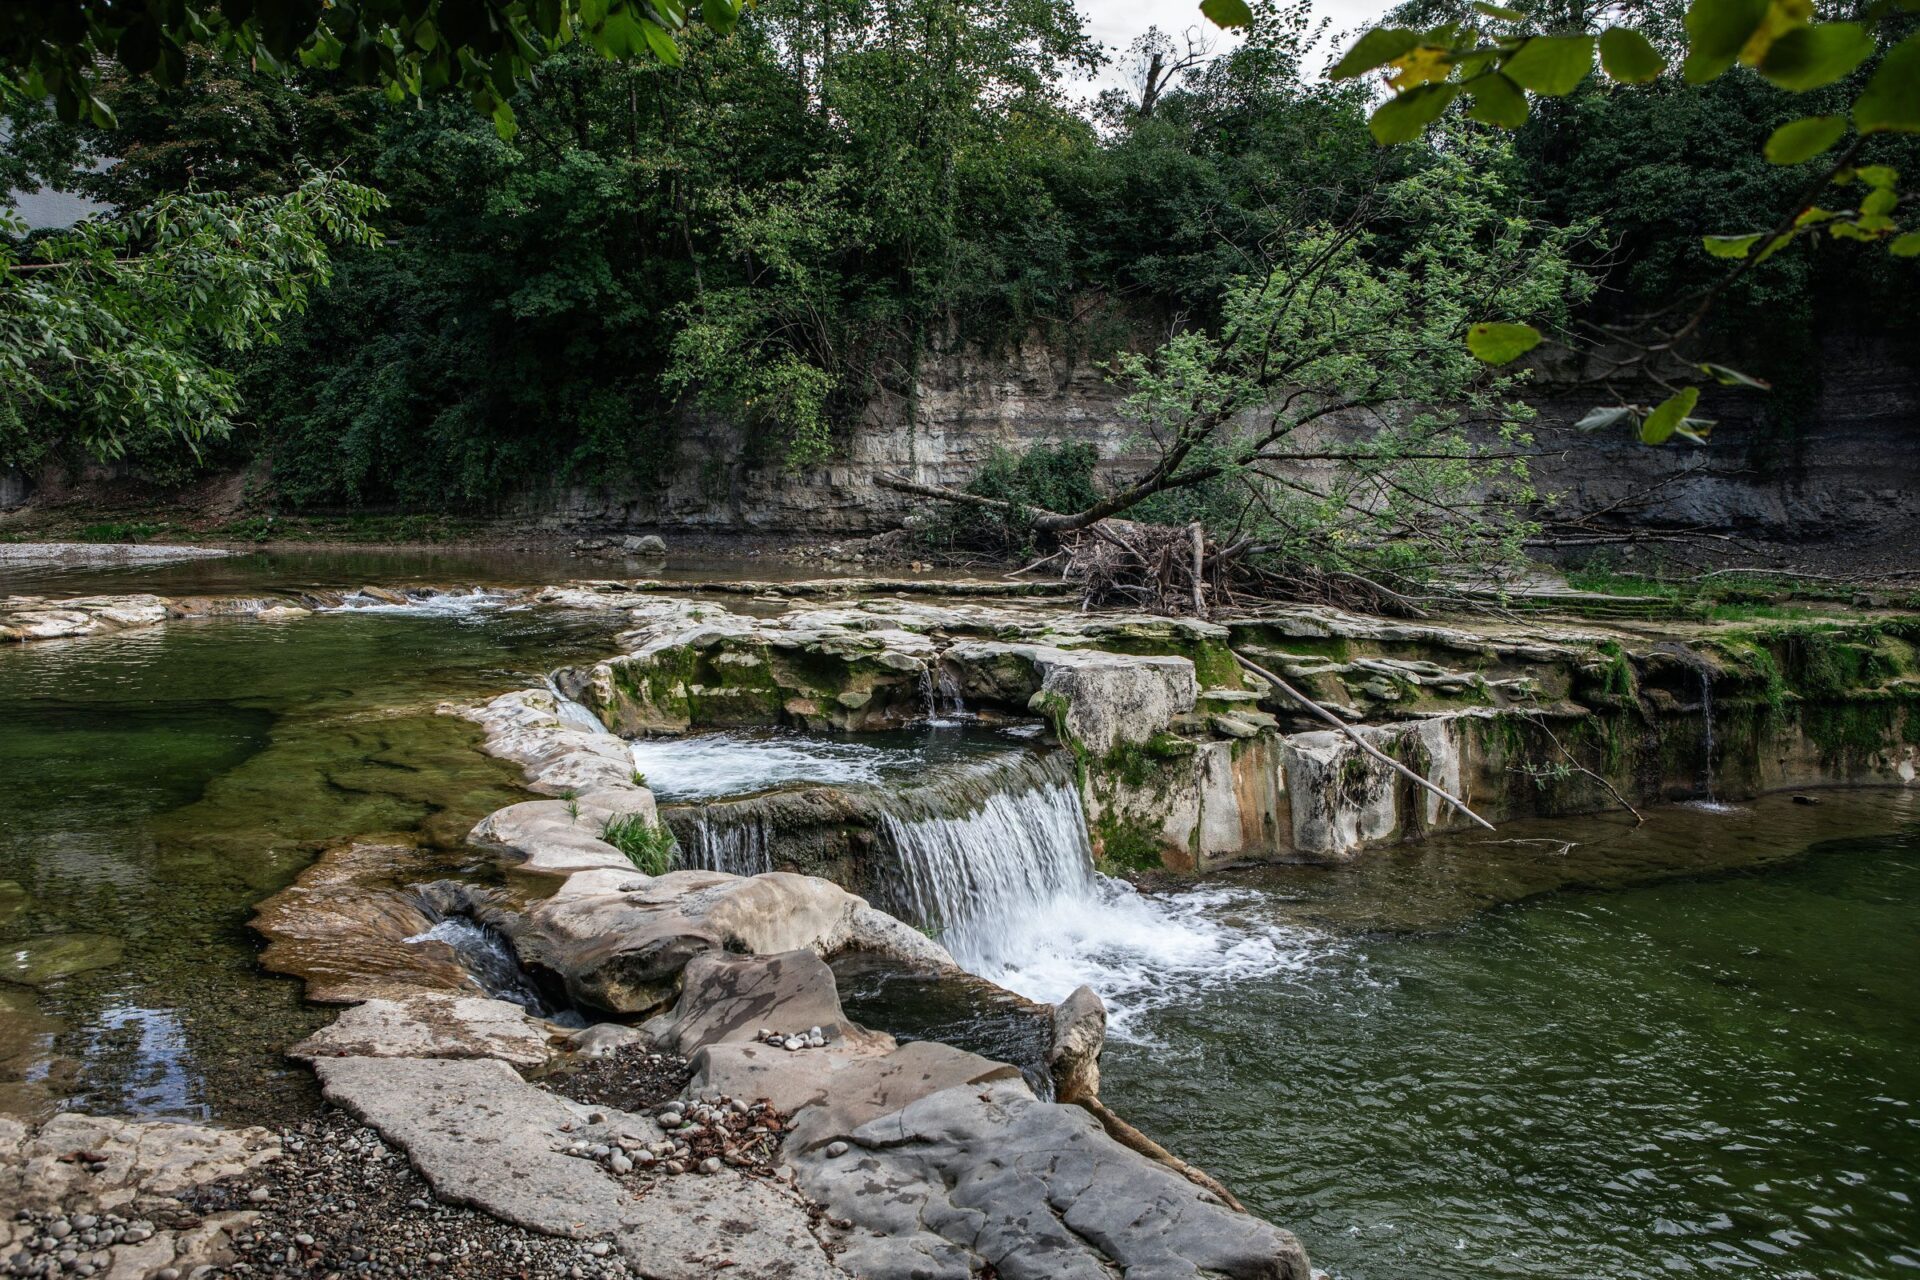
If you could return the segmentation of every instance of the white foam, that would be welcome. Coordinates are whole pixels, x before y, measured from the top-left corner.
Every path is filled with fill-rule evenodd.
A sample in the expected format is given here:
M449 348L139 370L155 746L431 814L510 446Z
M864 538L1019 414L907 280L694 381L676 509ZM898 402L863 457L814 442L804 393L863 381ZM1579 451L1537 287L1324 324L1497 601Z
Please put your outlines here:
M876 782L917 770L924 760L924 751L912 746L884 746L842 739L714 733L678 738L641 739L631 744L632 761L658 799L667 802L698 801L745 794L796 783L839 785Z
M331 613L350 612L410 616L464 617L499 609L516 603L520 597L515 593L476 588L465 592L449 592L417 597L407 597L403 603L392 603L356 592L344 598L341 604L322 611Z
M1153 895L1093 871L1078 791L1070 780L1018 792L999 792L965 815L885 820L884 827L898 859L898 883L890 886L897 909L936 929L940 940L963 967L1031 999L1057 1003L1082 984L1093 988L1108 1006L1110 1035L1134 1039L1134 1025L1142 1012L1192 998L1196 991L1308 967L1329 950L1326 940L1299 928L1243 916L1235 909L1261 901L1258 895L1216 887Z

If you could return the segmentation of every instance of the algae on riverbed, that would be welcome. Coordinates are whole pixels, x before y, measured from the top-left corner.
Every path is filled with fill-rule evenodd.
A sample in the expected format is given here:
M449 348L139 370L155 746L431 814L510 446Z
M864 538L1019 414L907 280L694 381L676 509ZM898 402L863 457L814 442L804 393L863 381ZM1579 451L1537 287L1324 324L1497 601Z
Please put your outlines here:
M0 878L18 883L28 902L0 926L0 953L40 934L100 933L125 944L119 963L47 982L35 1002L0 1005L0 1042L47 1045L46 1018L60 1023L51 1054L0 1062L0 1106L40 1110L52 1105L251 1121L283 1119L312 1106L312 1083L280 1054L325 1016L302 1005L298 983L262 975L247 920L255 903L288 884L322 844L350 835L393 833L446 852L447 869L460 870L465 832L484 813L523 797L518 771L477 751L472 726L434 710L441 697L474 697L529 678L553 661L603 652L616 617L552 611L423 615L395 611L319 616L282 626L218 619L0 651L0 776Z

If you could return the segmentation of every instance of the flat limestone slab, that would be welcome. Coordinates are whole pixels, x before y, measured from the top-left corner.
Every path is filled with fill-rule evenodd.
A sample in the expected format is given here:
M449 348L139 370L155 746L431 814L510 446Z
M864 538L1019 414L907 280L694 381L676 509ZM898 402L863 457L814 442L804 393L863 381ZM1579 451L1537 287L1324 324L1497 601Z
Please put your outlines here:
M596 1161L566 1155L571 1142L614 1142L622 1133L652 1142L662 1136L651 1120L614 1109L573 1103L524 1081L505 1063L489 1059L322 1058L314 1063L326 1096L406 1151L412 1164L442 1199L476 1208L522 1227L572 1239L610 1237L639 1273L653 1280L699 1280L721 1274L732 1280L839 1280L849 1274L835 1267L813 1235L806 1205L790 1189L732 1171L621 1182Z
M324 1057L427 1058L454 1059L491 1058L522 1066L542 1066L552 1054L547 1029L529 1016L523 1007L504 1001L479 997L424 993L401 1000L372 999L346 1010L333 1022L289 1049L289 1057L309 1061Z
M149 1196L170 1197L203 1184L251 1171L280 1156L279 1138L269 1130L255 1127L231 1129L165 1121L144 1121L70 1113L56 1115L37 1128L8 1117L0 1117L0 1203L10 1208L50 1209L77 1201L107 1210ZM99 1158L92 1169L74 1159L79 1154Z
M589 1108L528 1084L506 1063L491 1059L317 1058L313 1064L326 1098L376 1129L408 1153L412 1164L441 1198L477 1208L516 1225L574 1239L607 1235L629 1223L628 1195L598 1163L564 1154L564 1148L573 1141L612 1142L622 1128L637 1134L649 1133L651 1122L604 1108ZM607 1122L590 1126L587 1116L602 1113Z

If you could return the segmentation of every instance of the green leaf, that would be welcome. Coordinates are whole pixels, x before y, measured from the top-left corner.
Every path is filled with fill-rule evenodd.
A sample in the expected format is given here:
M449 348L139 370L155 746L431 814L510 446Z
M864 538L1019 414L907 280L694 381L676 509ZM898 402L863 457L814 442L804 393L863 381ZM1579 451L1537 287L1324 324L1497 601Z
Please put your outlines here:
M1523 87L1545 96L1563 96L1571 92L1593 68L1594 37L1581 36L1536 36L1529 39L1502 64L1501 72Z
M1532 350L1542 341L1542 334L1531 325L1506 323L1479 323L1470 327L1467 336L1467 345L1471 353L1483 362L1494 365L1507 364Z
M514 111L508 103L501 101L494 106L491 115L497 136L503 141L511 141L517 134L519 129Z
M1898 203L1898 194L1893 190L1886 188L1876 188L1868 193L1862 200L1859 207L1860 214L1876 217L1891 213Z
M1327 72L1330 78L1336 80L1351 78L1382 67L1416 47L1420 42L1420 35L1410 30L1395 28L1376 28L1364 33L1351 49Z
M1595 407L1573 424L1575 429L1586 431L1594 431L1609 428L1633 417L1633 410L1627 406Z
M1385 103L1374 112L1369 122L1369 128L1374 138L1384 146L1414 141L1439 116L1458 93L1460 87L1455 84L1424 84L1402 93Z
M1691 413L1699 398L1699 388L1687 387L1662 402L1642 422L1640 432L1642 443L1649 445L1663 445Z
M1700 368L1723 385L1740 386L1763 390L1771 390L1771 384L1766 381L1732 368L1718 364L1709 362L1701 364Z
M1694 0L1687 13L1685 23L1689 38L1689 53L1683 65L1683 76L1688 83L1697 84L1712 80L1731 67L1746 43L1767 16L1770 0Z
M1778 86L1796 92L1803 92L1835 82L1849 74L1874 52L1874 38L1861 23L1834 22L1797 27L1784 33L1771 44L1757 68L1761 75Z
M1244 28L1252 25L1253 14L1246 0L1202 0L1200 7L1202 14L1223 29Z
M1900 257L1911 257L1920 256L1920 231L1910 231L1895 238L1889 245L1889 251L1892 255Z
M1781 126L1770 135L1764 146L1764 156L1769 163L1777 165L1800 164L1828 150L1844 136L1848 127L1847 118L1840 116L1815 116L1793 121Z
M1527 120L1529 108L1524 93L1501 73L1493 72L1466 82L1462 88L1475 99L1468 111L1469 117L1477 121L1506 128L1517 128Z
M682 63L682 58L673 37L663 27L649 19L642 19L640 24L643 35L650 50L659 61L668 67L679 67Z
M703 0L702 10L705 23L717 33L725 34L731 31L738 21L739 11L730 0Z
M1601 63L1608 76L1621 83L1646 84L1656 79L1666 65L1665 60L1643 34L1628 28L1614 27L1607 30L1600 36L1598 46Z
M1484 0L1474 0L1473 9L1487 16L1504 21L1516 22L1525 21L1526 15L1519 11L1484 2Z
M1886 54L1853 108L1855 126L1863 133L1892 132L1920 132L1920 32L1909 36Z
M1877 189L1890 189L1896 186L1898 179L1898 171L1889 166L1885 165L1862 165L1852 170L1851 176L1868 186Z
M1763 238L1764 233L1755 233L1747 235L1732 236L1726 235L1711 235L1703 237L1703 244L1709 254L1717 258L1734 259L1743 259L1747 257L1753 246Z

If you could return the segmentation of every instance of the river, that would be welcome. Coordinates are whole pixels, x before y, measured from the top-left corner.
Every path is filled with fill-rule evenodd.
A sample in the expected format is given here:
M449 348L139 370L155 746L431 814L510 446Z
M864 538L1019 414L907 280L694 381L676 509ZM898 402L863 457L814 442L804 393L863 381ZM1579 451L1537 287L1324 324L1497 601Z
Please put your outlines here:
M1906 793L1828 793L1810 807L1779 797L1729 812L1660 809L1643 829L1614 818L1530 824L1366 857L1346 870L1271 869L1228 874L1201 887L1153 894L1075 877L1071 910L1030 910L968 940L983 971L1041 999L1091 981L1114 1008L1103 1096L1146 1131L1219 1175L1261 1213L1294 1229L1337 1280L1673 1274L1878 1280L1920 1272L1920 898L1920 812ZM0 955L35 984L0 982L0 1111L65 1107L241 1121L282 1121L316 1105L310 1083L279 1054L325 1015L302 1004L296 985L260 971L247 915L333 839L379 834L437 850L452 873L484 874L460 837L486 811L522 797L514 771L478 753L471 727L433 706L523 686L557 664L606 651L617 620L469 601L434 608L356 610L278 624L219 619L0 652L0 883ZM442 577L431 565L313 554L295 562L202 563L110 575L113 590L245 589ZM557 565L493 559L485 581L537 581ZM0 590L105 587L105 577L40 575ZM1002 824L1038 830L1062 825L1031 809Z

